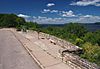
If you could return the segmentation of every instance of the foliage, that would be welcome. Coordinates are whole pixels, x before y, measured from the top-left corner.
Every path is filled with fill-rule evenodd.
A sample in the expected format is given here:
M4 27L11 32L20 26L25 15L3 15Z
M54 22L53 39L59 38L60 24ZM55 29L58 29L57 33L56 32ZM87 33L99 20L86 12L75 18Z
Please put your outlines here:
M17 17L15 21L19 24L17 25L23 25L25 22L24 18L18 17Z
M94 45L96 44L100 46L100 31L95 31L97 32L90 32L86 33L84 37L82 37L85 42L89 42Z
M100 47L100 30L99 30L94 33L94 34L96 41L96 42Z
M0 27L16 27L17 25L21 25L25 23L25 20L23 18L16 16L18 15L12 14L0 14Z
M75 43L75 45L79 46L83 46L81 45L85 42L80 38L76 38Z
M84 36L84 34L88 31L84 28L85 27L78 23L68 23L70 24L66 24L64 28L64 30L68 32L69 33L74 34L78 37Z
M31 22L27 22L23 25L26 26L27 29L32 30L37 30L35 29L40 27L39 26L37 23Z
M17 31L21 31L22 28L21 25L17 25L16 27Z
M84 27L77 23L71 23L67 24L63 27L50 27L50 26L45 28L44 27L42 31L49 34L62 38L62 39L69 40L69 41L75 43L73 42L77 39L76 38L84 36L84 35L87 31Z
M94 34L91 32L87 32L89 33L86 33L84 37L83 36L83 40L86 42L89 42L93 44L94 44L96 40Z
M26 22L24 18L20 17L16 16L18 15L12 14L0 14L0 26L1 28L5 27L3 28L13 27L17 28L18 31L21 31L22 28L24 31L28 29L29 30L35 30L40 27L39 26L36 22Z
M89 61L97 63L99 66L100 64L100 47L98 46L92 45L91 43L87 42L85 44L84 43L82 47L84 50L84 54L81 55L81 57L82 57L89 60Z

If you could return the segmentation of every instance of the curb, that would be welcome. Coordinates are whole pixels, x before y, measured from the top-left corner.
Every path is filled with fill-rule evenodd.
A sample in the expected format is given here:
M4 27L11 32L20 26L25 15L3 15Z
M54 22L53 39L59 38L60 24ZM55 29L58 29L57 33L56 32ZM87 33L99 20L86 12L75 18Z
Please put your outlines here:
M15 37L22 45L27 51L29 54L35 61L40 67L41 69L45 69L45 68L39 61L36 57L34 57L36 56L31 53L29 48L23 44L13 31L9 31L13 33ZM26 39L25 36L24 38ZM29 40L28 38L27 40Z
M39 61L35 56L36 55L33 55L30 51L30 49L26 46L25 48L31 56L36 62L42 69L46 69L45 68Z

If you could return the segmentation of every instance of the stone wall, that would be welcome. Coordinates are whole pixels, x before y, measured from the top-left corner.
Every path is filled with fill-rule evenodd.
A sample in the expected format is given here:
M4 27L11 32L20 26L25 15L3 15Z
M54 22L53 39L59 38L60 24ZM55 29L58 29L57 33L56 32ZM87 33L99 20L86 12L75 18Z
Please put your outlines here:
M78 56L77 55L65 52L64 54L63 61L66 62L72 66L75 67L77 67L77 69L96 69L100 69L100 66L99 68L96 64L86 61L88 60L83 59ZM51 35L47 34L41 32L39 35L39 38L45 39L52 40L53 43L55 43L63 48L63 50L61 51L67 50L71 50L74 51L72 50L82 49L80 48L79 47L74 45L69 42L56 37ZM60 52L60 54L61 54L61 53ZM70 63L68 63L68 62L69 62ZM81 68L79 68L79 67L80 67Z
M56 37L52 35L47 34L40 32L39 34L39 38L46 39L50 40L51 41L57 45L61 46L61 47L66 49L67 50L73 50L82 49L80 48L79 47L74 45L69 42L62 39Z
M99 65L98 67L95 63L88 62L87 60L83 59L78 56L73 54L65 53L64 57L64 61L67 62L69 61L73 63L74 64L75 64L83 69L100 69Z

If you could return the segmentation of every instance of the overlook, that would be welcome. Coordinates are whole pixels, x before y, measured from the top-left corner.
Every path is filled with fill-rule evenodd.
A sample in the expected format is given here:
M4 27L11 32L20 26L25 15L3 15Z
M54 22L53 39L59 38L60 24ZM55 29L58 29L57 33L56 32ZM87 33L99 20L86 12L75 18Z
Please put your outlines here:
M42 68L48 68L48 66L55 68L56 67L50 66L50 64L55 65L51 63L48 65L44 65L48 63L46 59L44 64L43 60L39 58L43 56L37 57L39 56L37 52L36 54L33 48L35 45L40 47L39 48L45 53L55 59L49 59L52 60L56 60L58 64L60 62L66 66L73 69L74 68L79 69L77 68L86 69L99 69L99 54L100 56L99 51L99 37L96 36L100 36L99 31L92 32L88 32L88 30L86 30L86 28L79 23L70 23L62 27L55 26L55 27L50 26L46 27L40 27L42 26L35 22L26 22L24 19L24 18L19 17L13 14L1 14L0 22L1 32L6 31L4 32L5 34L8 30L9 34L13 33L11 34L22 44L32 57L40 66ZM95 55L96 53L98 58L93 58L93 55ZM30 44L26 44L26 43L30 43L30 41L32 45L30 47ZM93 35L94 33L96 37L95 38ZM11 15L13 17L10 19ZM94 42L94 37L96 40ZM50 58L47 55L48 59ZM40 53L41 55L44 53ZM6 33L5 37L7 35ZM92 53L93 52L95 53L92 54ZM16 19L11 19L14 18ZM1 40L2 41L3 37ZM91 46L94 45L96 46ZM91 40L92 38L93 40ZM37 51L38 49L35 51ZM90 50L92 49L92 51ZM91 59L90 57L91 55ZM59 66L61 66L60 64ZM86 56L87 55L89 56ZM96 61L93 61L94 60Z
M14 0L8 0L10 1L5 0L1 0L0 3L0 69L100 69L100 0L67 0L69 1L63 0Z

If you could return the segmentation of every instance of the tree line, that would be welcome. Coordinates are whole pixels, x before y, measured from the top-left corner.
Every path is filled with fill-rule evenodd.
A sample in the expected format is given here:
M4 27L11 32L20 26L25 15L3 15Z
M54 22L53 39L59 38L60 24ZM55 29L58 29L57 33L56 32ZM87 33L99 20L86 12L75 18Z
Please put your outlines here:
M26 22L24 18L20 17L16 16L18 15L12 14L0 14L0 27L3 28L18 28L16 29L20 31L22 29L28 29L35 30L40 26L35 22Z
M0 14L0 27L16 27L18 25L23 25L25 22L24 18L19 17L14 14Z

